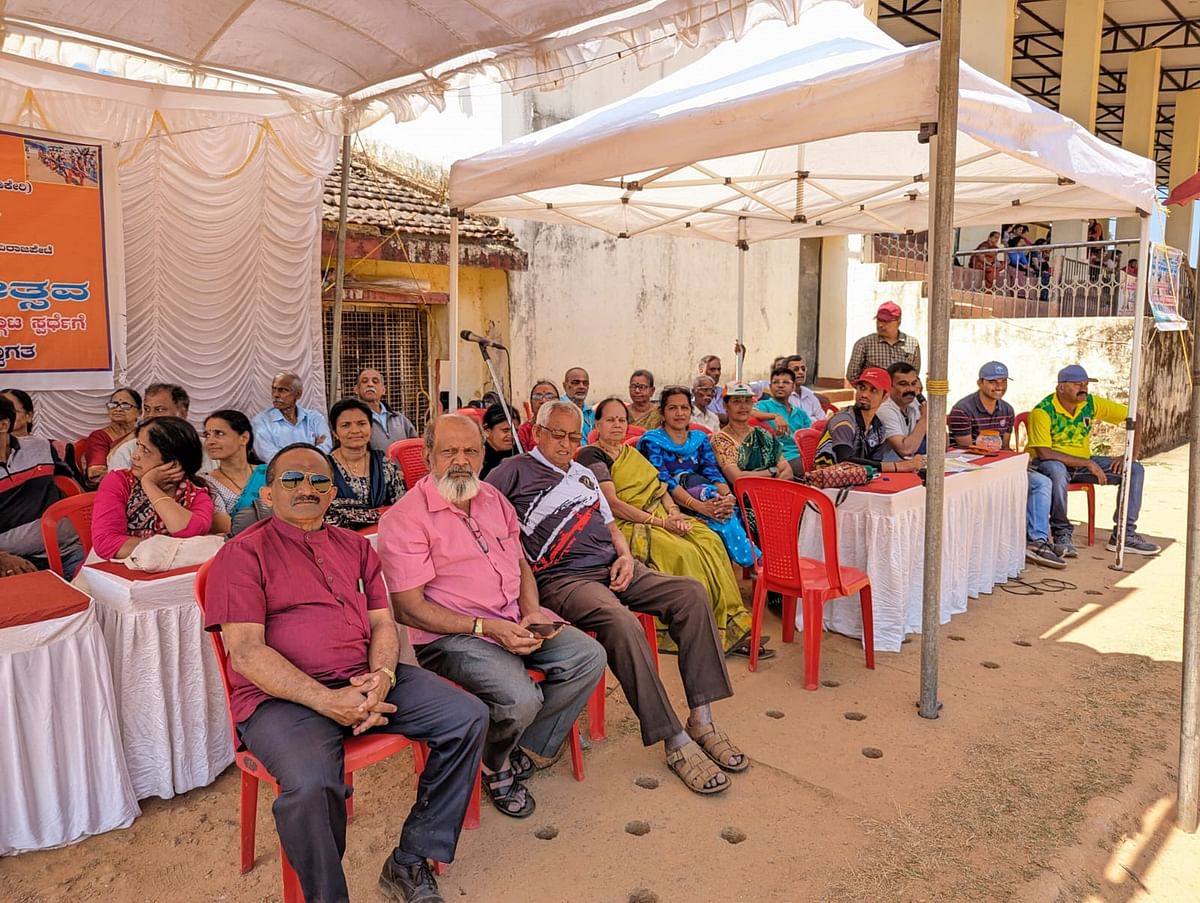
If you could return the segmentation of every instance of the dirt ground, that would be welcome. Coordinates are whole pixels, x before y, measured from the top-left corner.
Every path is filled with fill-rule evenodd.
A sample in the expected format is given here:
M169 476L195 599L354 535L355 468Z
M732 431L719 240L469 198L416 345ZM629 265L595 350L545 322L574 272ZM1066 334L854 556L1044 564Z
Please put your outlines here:
M586 751L586 782L573 781L568 757L530 782L539 809L527 822L510 820L486 806L480 830L464 831L458 857L440 881L447 900L503 901L1006 901L1193 901L1200 898L1200 840L1173 829L1178 734L1186 449L1148 461L1142 531L1166 545L1159 559L1130 558L1125 573L1113 572L1103 544L1115 491L1099 489L1100 535L1091 549L1077 528L1080 556L1066 571L1027 570L1022 578L1062 577L1077 588L1033 596L996 591L941 628L940 719L927 722L916 715L921 644L916 636L897 654L878 654L876 671L865 670L860 646L845 637L825 635L820 691L802 690L802 648L792 645L750 675L741 659L730 662L737 695L716 708L718 719L751 756L754 766L724 795L707 799L689 793L667 772L659 749L642 749L630 712L610 675L609 738ZM267 901L280 899L278 859L267 791L260 792L257 866L244 877L237 874L237 773L232 766L214 785L171 800L146 800L134 826L61 849L0 860L0 899L7 901ZM354 900L382 900L374 883L413 795L408 753L356 775L356 819L351 826L345 864ZM683 706L672 658L663 658L668 687ZM649 832L636 837L624 829L635 819L649 823ZM779 620L770 617L769 631L779 646ZM634 784L640 776L658 780L653 790Z

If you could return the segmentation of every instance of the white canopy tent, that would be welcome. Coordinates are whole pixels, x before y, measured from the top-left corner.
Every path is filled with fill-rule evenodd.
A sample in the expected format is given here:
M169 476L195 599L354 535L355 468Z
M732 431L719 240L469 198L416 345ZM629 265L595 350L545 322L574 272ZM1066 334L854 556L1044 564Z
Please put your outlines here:
M456 210L594 227L620 237L654 234L691 235L745 247L755 241L881 231L905 231L1003 222L1139 215L1142 223L1138 297L1145 298L1150 214L1154 203L1154 163L1101 141L1077 124L961 63L957 66L957 3L943 2L943 19L952 10L950 65L940 67L941 43L903 48L843 1L827 0L805 11L794 28L768 23L632 96L451 166L449 200ZM948 316L949 228L932 238L932 282L931 345L928 393L931 397L929 485L926 502L925 634L938 624L946 372L945 324L934 321ZM933 649L932 686L928 688L923 654L921 714L936 718L936 638L923 635L923 651ZM1136 305L1129 417L1135 419L1144 304ZM955 122L953 101L939 109L939 84L957 86L957 128L945 141L935 137L938 121ZM954 160L953 170L942 160L942 184L952 188L952 198L931 196L939 143ZM742 336L743 298L738 297L737 336ZM1133 446L1131 429L1126 445L1126 466Z

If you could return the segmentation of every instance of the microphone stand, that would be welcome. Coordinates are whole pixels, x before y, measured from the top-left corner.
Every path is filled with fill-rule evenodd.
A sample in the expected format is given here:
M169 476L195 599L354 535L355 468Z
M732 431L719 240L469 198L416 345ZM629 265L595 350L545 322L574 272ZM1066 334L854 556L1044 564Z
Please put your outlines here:
M498 376L487 347L481 342L476 342L477 346L491 376L494 385L500 398L505 419L510 428L516 453L520 454L524 452L519 439L517 429L512 420L510 412L510 405L504 394L504 387Z

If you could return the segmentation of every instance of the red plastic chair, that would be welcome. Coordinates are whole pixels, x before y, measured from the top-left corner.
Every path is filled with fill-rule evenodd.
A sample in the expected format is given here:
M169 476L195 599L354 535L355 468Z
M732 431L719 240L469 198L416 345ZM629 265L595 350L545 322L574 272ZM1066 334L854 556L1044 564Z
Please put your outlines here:
M387 456L398 463L401 469L406 489L411 490L417 481L429 473L429 469L424 458L424 440L420 438L398 440L387 448Z
M810 428L797 430L794 434L794 441L800 451L803 464L806 473L812 470L814 466L816 451L823 431Z
M693 422L689 424L689 431L699 431L711 437L712 432L709 428L701 424Z
M606 739L606 680L602 677L587 704L589 716L589 736L592 741L602 741ZM657 631L654 617L644 613L634 613L641 624L650 648L656 672L660 671L660 664L657 646ZM589 635L595 638L596 634L589 631Z
M831 416L839 412L840 409L833 402L827 402L822 405L823 410Z
M457 409L454 413L473 418L482 424L486 411L484 408L474 407L463 407Z
M239 813L240 821L240 873L246 874L254 866L258 785L260 780L268 782L278 795L280 789L276 781L257 758L244 748L239 750L240 742L230 708L229 718L236 763L241 772ZM348 788L353 788L353 772L388 758L408 747L413 749L415 771L418 775L423 771L426 755L422 746L396 734L370 734L359 736L348 736L344 742L344 780ZM284 903L303 903L304 897L297 877L280 844L280 859ZM212 641L228 704L230 693L229 662L220 631L209 632ZM212 562L208 561L198 570L195 583L195 597L203 615L207 581ZM353 796L346 800L347 818L353 819Z
M1094 484L1086 482L1070 482L1068 486L1068 492L1077 491L1084 492L1086 496L1088 513L1087 528L1087 543L1089 547L1094 545L1095 539L1095 513L1096 505ZM1014 416L1012 445L1015 450L1020 451L1023 444L1021 440L1022 432L1027 443L1028 439L1028 420L1029 412L1022 412Z
M641 436L645 434L646 430L641 427L630 425L627 429L623 444L630 445L636 444L636 442ZM598 429L594 428L588 433L588 444L594 444L598 437Z
M84 490L75 480L70 477L62 475L57 475L53 477L53 481L65 498L68 498L83 494Z
M60 522L64 519L69 521L79 537L85 557L92 549L91 522L96 493L80 493L61 499L48 507L41 517L40 528L50 569L61 577L68 580L75 575L64 575L57 531Z
M774 591L783 595L782 633L784 642L794 642L796 599L802 599L805 657L805 689L816 690L818 685L820 647L823 628L823 605L830 600L859 593L861 605L866 668L874 669L872 600L870 578L863 571L839 564L836 513L832 500L821 491L804 485L761 477L746 477L735 481L735 493L744 518L750 508L755 514L762 553L755 563L757 576L752 607L752 634L749 670L756 671L763 613L767 592ZM815 507L821 521L824 561L802 557L798 553L797 533L804 512L810 505Z
M811 424L810 428L817 431L819 434L823 434L828 424L828 419L820 419Z

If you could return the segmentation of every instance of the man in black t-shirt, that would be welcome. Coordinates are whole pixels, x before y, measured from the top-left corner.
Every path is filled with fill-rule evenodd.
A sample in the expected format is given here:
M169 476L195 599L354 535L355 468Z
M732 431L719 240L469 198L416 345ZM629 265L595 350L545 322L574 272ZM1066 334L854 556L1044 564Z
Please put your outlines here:
M880 462L887 447L884 428L876 414L891 390L891 379L888 372L876 367L867 367L859 375L854 384L856 395L855 405L834 415L829 421L818 445L815 457L815 466L823 467L847 461L876 467L886 472L906 472L917 471L924 467L925 459L921 454L904 460Z
M709 703L733 695L720 641L704 586L692 578L663 575L635 561L592 472L572 458L583 438L580 408L569 402L546 402L538 412L535 450L503 461L486 479L512 502L520 523L523 548L537 582L541 605L596 636L607 652L608 661L640 723L644 746L665 742L668 765L692 791L705 794L721 792L730 786L725 772L744 772L750 761L713 722ZM656 670L651 648L633 612L652 614L663 622L679 649L679 668L691 711L685 728L677 718Z

